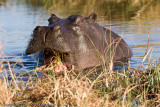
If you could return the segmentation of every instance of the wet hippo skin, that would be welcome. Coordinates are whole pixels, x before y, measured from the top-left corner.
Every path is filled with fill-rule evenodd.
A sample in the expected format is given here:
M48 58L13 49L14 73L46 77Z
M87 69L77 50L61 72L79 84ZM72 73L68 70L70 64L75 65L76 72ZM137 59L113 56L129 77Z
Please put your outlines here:
M110 30L103 27L96 23L97 15L94 11L88 17L84 17L80 15L72 15L66 18L61 19L54 14L53 13L49 19L48 18L49 24L48 26L37 26L34 30L27 48L26 50L26 54L33 54L38 52L42 50L44 50L44 64L49 64L53 59L53 55L54 57L56 52L57 53L61 55L62 62L68 67L73 65L75 66L77 70L83 70L83 69L97 66L110 63L110 59L111 60L115 63L122 62L126 62L133 54L131 50L123 39L118 35Z

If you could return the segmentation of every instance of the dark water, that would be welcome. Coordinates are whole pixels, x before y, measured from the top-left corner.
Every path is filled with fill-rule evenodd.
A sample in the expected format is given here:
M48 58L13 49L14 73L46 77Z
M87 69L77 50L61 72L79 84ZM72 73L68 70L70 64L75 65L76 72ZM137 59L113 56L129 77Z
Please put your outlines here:
M123 37L124 39L133 51L134 55L131 59L130 64L132 68L138 68L143 59L145 52L147 48L148 37L149 35L149 44L150 42L149 48L150 52L149 56L146 60L146 63L150 58L153 60L158 60L160 53L160 14L158 9L160 9L160 2L154 2L148 6L146 10L142 12L142 16L138 16L138 10L137 9L141 10L140 7L143 7L143 5L138 7L138 8L128 7L131 4L126 4L123 6L121 2L107 2L100 4L99 2L99 6L93 6L96 4L94 0L87 0L87 3L80 2L78 6L71 4L73 5L67 5L68 2L64 3L56 3L52 6L53 1L47 4L39 3L38 0L32 1L34 0L9 0L7 1L2 1L8 6L0 5L0 46L3 46L1 51L5 54L1 54L0 62L4 62L7 68L6 60L10 62L12 66L15 64L14 72L20 73L21 72L25 72L33 69L38 65L37 61L32 55L26 56L24 52L31 34L34 28L38 25L48 25L47 19L49 18L51 13L55 12L54 13L61 17L65 17L73 14L77 14L88 15L92 10L96 10L99 16L97 23L110 29ZM147 2L141 4L147 5ZM100 0L101 2L106 0ZM114 6L112 7L106 7L108 6ZM92 3L92 5L89 4ZM39 0L42 1L44 0Z

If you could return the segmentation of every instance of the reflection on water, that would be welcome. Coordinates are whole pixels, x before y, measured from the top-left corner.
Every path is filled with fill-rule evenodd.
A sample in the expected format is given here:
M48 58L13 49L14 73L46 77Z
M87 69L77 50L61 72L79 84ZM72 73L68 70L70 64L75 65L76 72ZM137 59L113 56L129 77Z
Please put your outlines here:
M97 22L103 26L107 27L107 28L112 30L122 36L130 47L132 48L134 55L131 61L131 67L137 67L141 62L147 48L148 36L149 36L150 43L149 48L152 48L152 52L153 57L158 58L160 53L160 12L159 14L160 6L160 0L142 0L144 1L138 0L115 0L114 2L110 0L18 0L10 1L0 0L2 2L6 4L6 6L2 4L0 6L0 45L3 46L2 50L7 58L8 61L12 62L12 66L20 59L19 63L15 67L14 72L25 72L32 69L37 66L37 62L33 56L25 56L24 51L31 33L35 26L40 25L46 25L48 24L47 20L51 13L55 12L54 13L61 17L66 17L72 14L81 14L87 16L93 9L97 12L99 16ZM4 58L0 58L0 62L4 62Z

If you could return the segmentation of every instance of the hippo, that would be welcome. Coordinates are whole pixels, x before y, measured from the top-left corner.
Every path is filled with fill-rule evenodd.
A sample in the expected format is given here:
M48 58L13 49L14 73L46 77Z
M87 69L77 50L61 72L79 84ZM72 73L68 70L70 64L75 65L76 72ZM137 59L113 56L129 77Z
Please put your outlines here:
M133 54L132 51L123 39L118 35L112 31L106 28L101 26L97 23L95 22L97 18L97 14L95 12L91 12L89 16L85 17L81 15L72 15L66 18L60 18L53 14L51 16L48 20L49 24L48 26L37 26L34 30L25 52L27 55L36 53L40 51L44 50L43 57L44 64L49 64L53 60L55 55L58 53L61 57L61 61L69 68L73 65L78 71L83 70L85 69L109 64L111 61L115 64L121 62L123 63L128 61L128 59L132 57Z

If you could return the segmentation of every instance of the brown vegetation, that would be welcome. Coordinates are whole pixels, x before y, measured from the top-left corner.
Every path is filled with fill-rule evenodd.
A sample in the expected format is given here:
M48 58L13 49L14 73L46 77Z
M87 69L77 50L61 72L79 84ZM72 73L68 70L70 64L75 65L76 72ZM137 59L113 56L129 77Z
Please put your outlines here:
M117 107L122 106L124 107L133 105L142 106L153 106L160 105L160 80L159 63L155 62L151 70L146 71L141 69L141 71L134 69L133 72L130 72L131 69L125 69L120 73L117 71L110 71L106 68L101 71L98 75L94 68L90 70L85 73L82 72L76 73L72 70L68 71L64 70L63 74L57 74L53 69L48 68L44 69L44 76L36 78L35 75L37 71L35 70L33 74L28 76L29 80L25 82L23 81L18 81L18 77L14 76L12 73L12 68L9 68L12 79L10 82L5 75L6 71L1 62L0 74L2 74L0 85L0 94L1 92L0 101L0 105L7 104L28 104L35 103L40 104L38 103L45 104L56 104L56 106L67 106L65 105L72 106L102 106L107 107L113 106ZM22 74L21 77L25 74ZM48 66L52 68L54 67Z

